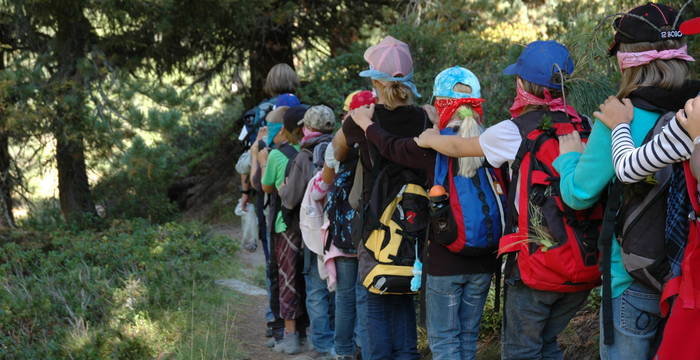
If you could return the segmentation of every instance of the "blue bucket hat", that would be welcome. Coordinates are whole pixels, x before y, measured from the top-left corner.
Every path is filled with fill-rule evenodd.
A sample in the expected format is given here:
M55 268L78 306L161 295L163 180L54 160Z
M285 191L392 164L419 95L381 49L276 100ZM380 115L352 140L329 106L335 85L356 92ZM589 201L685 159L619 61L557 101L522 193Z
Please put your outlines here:
M436 76L434 81L433 96L436 97L461 98L481 98L480 89L480 84L478 78L469 70L465 68L457 66L445 69ZM456 84L463 84L471 87L472 91L471 93L467 93L455 91L454 88Z
M572 74L574 70L574 64L569 52L565 46L555 41L536 41L527 45L527 46L520 55L516 63L509 65L502 73L506 75L517 75L526 80L539 85L555 89L561 89L560 77L556 73L561 69L565 75Z

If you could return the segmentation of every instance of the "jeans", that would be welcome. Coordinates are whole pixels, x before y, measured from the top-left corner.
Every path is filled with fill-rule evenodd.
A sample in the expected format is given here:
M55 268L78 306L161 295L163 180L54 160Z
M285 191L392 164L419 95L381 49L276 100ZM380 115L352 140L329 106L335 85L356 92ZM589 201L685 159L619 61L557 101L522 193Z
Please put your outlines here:
M310 323L310 332L309 337L314 349L320 352L333 353L333 344L334 334L332 329L334 322L334 298L328 290L326 281L320 278L317 263L317 255L306 248L304 250L304 276L306 288L306 307Z
M345 257L337 257L335 259L337 278L335 316L335 350L338 355L355 355L355 343L361 348L363 359L370 359L366 325L366 303L367 291L362 285L358 283L357 274L358 262L357 258Z
M468 274L449 276L427 276L427 291L426 295L427 313L427 331L433 360L466 359L475 359L481 318L490 287L492 273L482 273L480 274Z
M603 344L603 336L602 315L601 319L600 356L602 360L616 360L620 359L631 360L645 360L650 359L655 355L660 335L659 326L661 319L659 305L660 294L634 281L634 283L618 297L612 300L612 309L614 329L614 342L611 346Z
M417 343L416 317L413 295L380 295L367 293L367 331L369 339L370 360L418 360Z
M502 350L502 360L563 359L563 354L557 342L557 337L566 327L571 319L585 303L591 291L583 291L571 293L561 293L531 289L519 280L509 278L506 282L505 313L503 319Z

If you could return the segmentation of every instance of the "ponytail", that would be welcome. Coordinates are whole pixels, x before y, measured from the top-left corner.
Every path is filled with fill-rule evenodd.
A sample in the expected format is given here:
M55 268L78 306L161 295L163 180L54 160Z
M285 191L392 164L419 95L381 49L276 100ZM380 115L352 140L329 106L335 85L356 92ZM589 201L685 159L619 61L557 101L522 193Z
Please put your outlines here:
M374 80L373 81L374 86L380 94L380 98L384 99L384 106L389 110L393 110L400 106L413 104L414 100L412 90L398 81L385 82Z

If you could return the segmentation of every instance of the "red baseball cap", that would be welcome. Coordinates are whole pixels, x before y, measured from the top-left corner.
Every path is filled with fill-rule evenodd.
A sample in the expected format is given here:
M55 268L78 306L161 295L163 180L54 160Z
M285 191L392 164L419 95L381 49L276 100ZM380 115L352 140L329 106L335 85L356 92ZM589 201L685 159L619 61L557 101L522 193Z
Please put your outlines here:
M364 91L360 91L353 96L349 106L349 110L353 110L362 106L372 104L376 102L376 99L372 91L366 90L362 90Z

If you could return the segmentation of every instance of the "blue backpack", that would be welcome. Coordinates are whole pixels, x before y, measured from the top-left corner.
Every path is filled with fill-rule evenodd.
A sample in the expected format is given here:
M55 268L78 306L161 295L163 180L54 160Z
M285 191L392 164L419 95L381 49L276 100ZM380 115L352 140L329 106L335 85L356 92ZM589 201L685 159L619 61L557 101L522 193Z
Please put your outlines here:
M439 199L431 196L431 225L432 239L454 253L466 256L481 256L491 253L495 254L505 227L504 204L506 199L503 191L504 187L499 181L496 172L493 168L483 166L477 169L476 173L471 179L458 174L458 159L448 157L438 153L436 158L435 175L435 185L443 185L448 195ZM442 135L455 135L454 131L450 129L441 130ZM442 207L435 201L442 201Z
M242 117L243 125L243 129L238 139L243 142L244 147L249 148L253 143L257 137L257 134L260 128L266 125L266 116L273 109L276 98L273 98L262 101L261 103L245 112Z

